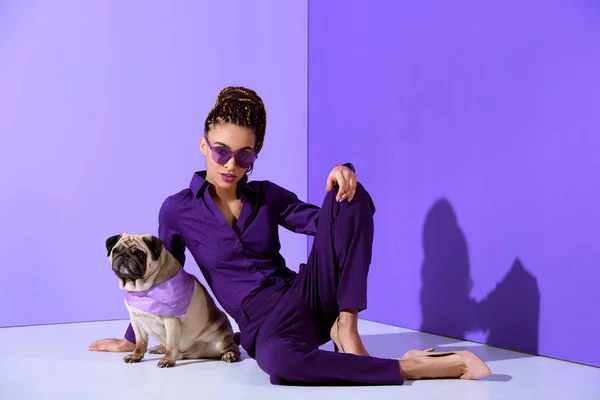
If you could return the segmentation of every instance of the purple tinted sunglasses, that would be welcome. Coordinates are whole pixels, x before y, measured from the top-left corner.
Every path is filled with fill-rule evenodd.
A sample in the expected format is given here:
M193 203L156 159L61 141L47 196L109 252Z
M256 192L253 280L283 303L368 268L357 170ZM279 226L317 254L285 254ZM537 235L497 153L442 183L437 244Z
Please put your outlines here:
M244 150L237 152L229 150L225 147L219 146L213 147L209 140L205 137L207 143L211 151L212 158L216 163L221 164L226 164L230 160L232 156L235 158L236 163L240 168L247 169L253 164L257 157L256 152L249 150Z

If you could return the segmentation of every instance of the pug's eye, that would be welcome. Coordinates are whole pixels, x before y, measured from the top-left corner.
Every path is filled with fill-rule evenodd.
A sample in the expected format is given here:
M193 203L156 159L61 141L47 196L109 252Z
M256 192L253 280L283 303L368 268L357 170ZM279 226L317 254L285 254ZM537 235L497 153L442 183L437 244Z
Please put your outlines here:
M142 251L138 249L137 249L132 253L136 256L140 258L143 258L145 255L146 254Z

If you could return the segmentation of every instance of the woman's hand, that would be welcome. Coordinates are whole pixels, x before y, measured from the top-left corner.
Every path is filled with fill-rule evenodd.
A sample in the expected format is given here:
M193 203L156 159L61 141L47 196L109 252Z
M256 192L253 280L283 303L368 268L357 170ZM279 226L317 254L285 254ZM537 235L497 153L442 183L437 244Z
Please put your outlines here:
M340 202L346 199L351 202L355 194L357 183L357 176L351 169L345 166L335 166L330 173L327 179L326 191L329 192L335 185L339 185L339 189L336 197L336 201Z
M96 351L119 352L129 352L134 350L135 344L130 342L126 339L119 339L114 338L110 339L102 339L95 342L89 345L88 348L89 351Z

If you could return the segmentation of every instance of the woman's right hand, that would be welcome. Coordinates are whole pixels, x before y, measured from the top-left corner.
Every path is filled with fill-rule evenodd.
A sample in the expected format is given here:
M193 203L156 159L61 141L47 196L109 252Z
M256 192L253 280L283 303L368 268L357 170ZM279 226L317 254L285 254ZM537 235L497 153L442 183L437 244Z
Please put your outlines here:
M119 352L129 352L135 350L135 344L123 338L122 339L112 338L108 338L99 340L89 345L88 348L89 351L96 351Z

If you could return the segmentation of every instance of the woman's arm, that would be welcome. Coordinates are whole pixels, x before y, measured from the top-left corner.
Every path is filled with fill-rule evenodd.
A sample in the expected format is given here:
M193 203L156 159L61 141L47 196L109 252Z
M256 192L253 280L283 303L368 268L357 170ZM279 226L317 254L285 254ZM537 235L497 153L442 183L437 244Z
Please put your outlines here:
M165 247L183 267L185 263L185 255L186 245L180 233L179 227L178 212L174 208L175 206L171 204L172 202L171 198L167 198L163 203L159 211L158 226L158 238L164 243Z
M279 191L278 201L280 213L279 218L279 225L293 232L304 234L311 236L315 236L318 218L320 211L320 207L301 201L294 193L281 187L278 187Z
M168 250L181 265L183 268L185 261L185 243L180 233L179 233L177 213L173 208L170 198L167 198L163 203L159 211L158 224L158 236L164 244L166 250ZM130 323L124 336L130 343L135 343L135 334Z
M294 193L278 186L279 193L278 202L280 206L280 211L279 224L287 229L296 233L306 234L312 236L316 235L316 230L320 208L318 206L301 201ZM346 163L341 167L334 167L327 180L327 191L331 190L336 185L340 185L340 201L347 198L352 200L356 186L356 178L354 166L350 163Z

